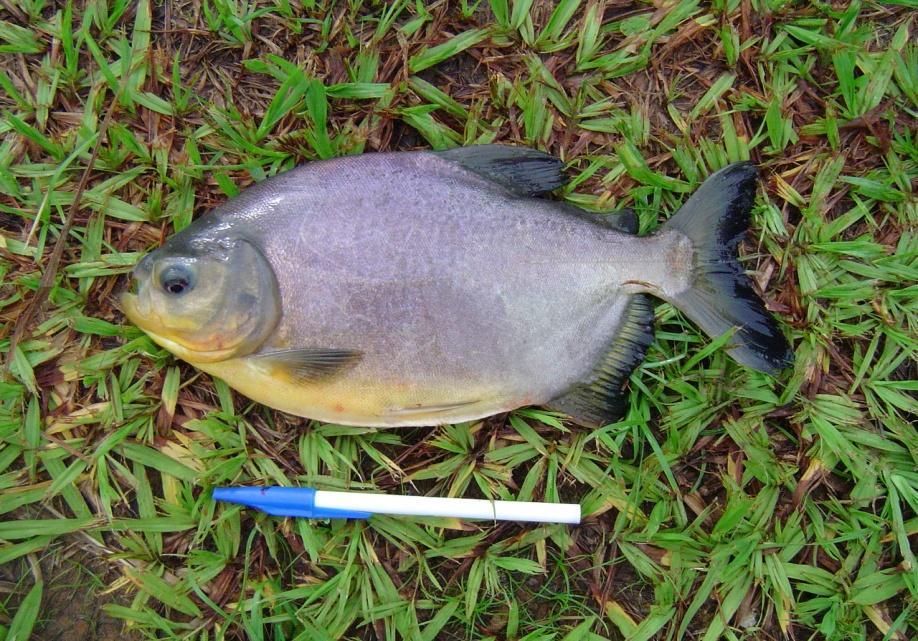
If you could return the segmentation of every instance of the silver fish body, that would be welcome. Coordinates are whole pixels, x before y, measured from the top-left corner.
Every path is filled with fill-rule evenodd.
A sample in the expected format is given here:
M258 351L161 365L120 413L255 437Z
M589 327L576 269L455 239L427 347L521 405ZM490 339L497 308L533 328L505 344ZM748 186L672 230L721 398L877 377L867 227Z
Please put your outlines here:
M675 302L693 287L698 251L690 234L671 227L647 238L626 233L566 204L526 194L544 190L512 182L528 171L504 171L521 155L530 162L544 157L528 150L484 147L444 154L435 152L381 153L310 163L253 186L165 243L137 268L142 275L154 272L154 263L240 243L255 248L265 261L233 272L228 282L265 278L254 271L269 269L276 283L272 295L250 294L244 321L260 314L269 320L259 326L257 343L218 360L197 360L194 353L172 349L195 366L221 377L248 397L291 413L334 423L385 426L431 424L469 420L531 404L550 404L577 388L591 387L600 406L601 365L629 318L629 304L645 292ZM588 422L601 423L608 415L576 409L591 400L557 404ZM613 354L610 369L633 367L634 354ZM158 329L135 310L132 318L156 339ZM619 344L619 350L643 352L647 342ZM173 338L159 342L173 349L181 341ZM628 372L613 372L623 381Z

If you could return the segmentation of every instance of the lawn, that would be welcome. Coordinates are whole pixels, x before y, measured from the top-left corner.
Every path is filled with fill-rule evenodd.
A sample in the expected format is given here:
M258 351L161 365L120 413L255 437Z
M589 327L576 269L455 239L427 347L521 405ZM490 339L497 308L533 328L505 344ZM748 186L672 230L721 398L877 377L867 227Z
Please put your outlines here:
M676 639L914 639L918 633L918 430L918 136L918 63L914 0L794 3L779 0L533 1L96 0L92 2L0 1L0 404L0 641L119 639L322 641L329 639L570 641ZM668 304L656 304L656 342L629 381L629 412L620 422L589 431L537 407L447 428L380 430L321 424L267 410L169 355L124 319L115 302L133 264L167 237L253 182L311 160L380 150L441 148L493 141L537 147L564 158L571 181L553 196L599 213L632 206L644 234L653 231L709 173L733 161L752 159L763 175L743 261L795 349L796 365L775 378L742 368ZM586 518L582 526L539 526L375 517L366 522L278 519L211 501L212 486L253 483L458 496L581 502Z

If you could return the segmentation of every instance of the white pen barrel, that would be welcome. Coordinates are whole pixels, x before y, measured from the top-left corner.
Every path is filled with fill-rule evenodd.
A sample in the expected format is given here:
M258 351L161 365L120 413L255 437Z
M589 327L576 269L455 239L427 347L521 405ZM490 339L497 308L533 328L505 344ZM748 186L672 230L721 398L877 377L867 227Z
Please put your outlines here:
M499 520L529 522L579 524L581 519L580 504L563 504L489 500L390 495L369 493L321 491L315 493L315 508L334 509L379 514L446 517L470 519Z

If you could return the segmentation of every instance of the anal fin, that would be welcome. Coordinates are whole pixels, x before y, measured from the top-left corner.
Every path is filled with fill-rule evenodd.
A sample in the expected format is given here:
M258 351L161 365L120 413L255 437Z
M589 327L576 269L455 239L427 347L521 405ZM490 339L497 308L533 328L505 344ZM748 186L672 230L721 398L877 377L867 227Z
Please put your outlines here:
M638 294L632 296L625 309L620 328L609 349L586 379L576 384L564 394L550 401L547 406L551 409L567 413L576 423L592 427L596 427L613 422L621 418L625 412L625 394L623 388L630 375L645 357L647 349L653 340L653 309L649 296Z

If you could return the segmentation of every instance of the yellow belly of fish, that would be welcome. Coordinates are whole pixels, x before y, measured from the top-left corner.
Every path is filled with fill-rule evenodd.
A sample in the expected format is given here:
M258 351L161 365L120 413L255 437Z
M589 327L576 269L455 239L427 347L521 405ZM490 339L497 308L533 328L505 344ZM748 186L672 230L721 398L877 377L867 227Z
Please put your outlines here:
M388 384L377 380L362 382L346 375L327 382L305 383L274 375L248 359L232 359L213 363L190 363L199 369L224 380L228 385L254 401L294 415L336 424L373 427L428 426L473 420L512 409L527 403L497 396L494 390L445 388L436 389Z

